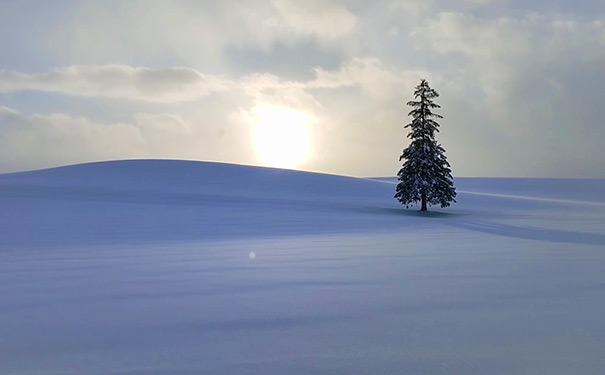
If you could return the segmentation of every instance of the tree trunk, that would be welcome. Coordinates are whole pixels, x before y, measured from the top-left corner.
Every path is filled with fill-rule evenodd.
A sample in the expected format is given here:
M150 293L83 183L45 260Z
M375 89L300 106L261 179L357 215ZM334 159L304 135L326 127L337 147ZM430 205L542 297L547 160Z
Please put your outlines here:
M427 211L426 194L423 193L421 196L422 200L421 201L421 211Z

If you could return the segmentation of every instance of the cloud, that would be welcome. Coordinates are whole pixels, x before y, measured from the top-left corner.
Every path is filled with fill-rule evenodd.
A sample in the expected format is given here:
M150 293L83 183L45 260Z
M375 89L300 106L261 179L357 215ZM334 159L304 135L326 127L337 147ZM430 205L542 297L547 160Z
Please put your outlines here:
M228 49L269 51L277 45L293 48L301 43L312 43L326 48L336 45L355 29L356 17L343 2L327 0L311 0L302 2L294 0L237 0L203 1L174 0L169 2L158 0L135 0L126 2L112 0L72 2L68 10L70 16L61 20L61 25L48 31L38 49L45 49L57 65L101 65L119 62L129 64L152 61L170 61L172 65L183 65L216 73L225 69L231 62L225 53ZM235 65L246 66L245 62L236 60Z
M490 163L485 163L480 174L488 174L490 169L501 175L517 174L539 176L557 175L572 176L604 175L605 169L594 160L601 160L605 155L599 146L605 139L598 120L605 115L599 102L605 75L605 50L601 47L605 42L605 29L601 20L579 19L570 16L530 14L517 18L504 17L482 18L467 14L447 12L439 14L413 33L418 46L450 61L444 72L449 71L461 88L459 92L467 97L452 99L448 92L444 97L457 121L467 129L462 131L477 144L471 146L475 154L481 154L492 159ZM459 143L470 143L458 138Z
M419 78L427 78L440 93L441 114L445 116L439 136L457 175L542 176L605 176L602 146L605 141L599 120L605 116L600 100L605 74L605 30L599 4L537 1L530 4L518 1L446 0L308 1L281 0L211 1L115 1L62 3L62 9L47 4L45 9L68 15L64 19L52 17L54 27L32 21L27 8L16 3L11 9L22 9L21 15L14 13L0 41L8 41L1 63L0 104L20 110L15 116L39 125L21 126L31 132L19 139L5 118L0 134L7 139L3 144L25 158L25 153L6 143L37 139L38 163L53 159L58 153L45 143L75 144L79 141L59 126L61 122L102 134L122 134L130 152L89 151L74 145L80 158L122 155L133 157L175 157L255 163L251 120L255 108L282 108L312 115L315 156L300 167L305 169L356 175L392 175L399 167L398 157L407 140L403 126L408 120L406 105ZM4 35L18 35L18 43L11 43ZM35 32L24 26L35 23ZM106 150L120 150L119 138L115 147Z
M154 69L121 65L108 65L104 66L73 66L44 73L28 74L12 71L0 71L0 92L9 92L30 90L51 92L79 96L97 96L157 102L172 102L197 100L206 95L228 89L230 83L210 75L206 75L189 68L168 68Z
M502 93L502 86L492 88L492 85L505 85L516 78L532 64L555 65L563 61L572 64L602 61L605 57L605 51L598 47L605 42L605 28L603 22L599 20L579 21L569 17L540 15L533 13L521 18L502 17L492 18L482 18L469 14L453 12L442 12L427 21L426 25L415 28L411 34L414 38L418 48L446 56L461 55L464 59L467 77L475 77L481 80L482 85L491 91L487 93ZM450 60L452 65L457 60Z
M83 117L76 117L61 113L41 114L28 115L7 107L0 106L0 169L4 172L99 160L139 158L170 158L200 160L212 160L244 163L254 157L250 147L247 143L250 137L242 127L230 122L228 116L218 115L221 121L216 121L217 116L214 112L185 118L171 113L136 113L128 121L112 123L95 122ZM237 150L228 147L239 145Z
M103 97L165 103L195 101L212 94L228 91L240 90L253 97L258 97L275 93L282 97L286 102L296 96L303 98L305 89L349 87L356 86L377 93L388 94L384 85L391 87L402 83L401 78L383 66L378 58L353 58L336 70L327 70L317 66L313 71L315 78L309 81L301 81L287 80L275 75L266 73L248 75L236 80L231 80L199 72L190 68L178 67L155 69L122 65L88 66L73 66L53 70L49 72L30 74L14 71L0 71L0 92L39 91L86 97ZM307 95L307 104L313 102Z
M350 33L355 25L356 21L356 17L346 7L333 1L317 0L300 1L294 0L273 0L272 3L277 11L278 19L277 24L282 24L284 29L299 35L312 35L316 37L320 40L325 40L329 41L341 38Z
M143 139L138 128L129 124L116 124L109 126L95 123L83 118L76 118L62 114L40 115L28 116L6 107L0 107L0 159L3 166L8 169L48 166L93 160L145 156L139 152Z
M527 49L524 32L520 27L524 23L512 18L482 19L470 14L451 12L441 12L433 19L428 19L426 25L419 28L412 32L421 46L429 48L441 54L460 53L473 57L482 58L498 58L508 53L517 54Z
M314 69L315 79L307 83L304 87L311 88L329 88L356 87L377 98L387 99L399 96L400 91L404 87L413 87L420 79L435 75L426 70L416 69L388 67L379 58L353 58L335 70L328 70L318 67Z
M258 162L253 152L254 126L249 120L257 107L281 108L308 114L315 120L309 124L316 152L302 167L319 171L357 174L361 165L362 174L372 174L373 167L365 159L371 155L391 166L384 170L396 169L396 155L401 149L400 137L393 137L393 131L398 132L402 121L398 105L407 99L407 92L400 89L414 84L424 72L401 70L386 67L378 59L353 59L335 70L317 68L310 80L288 80L272 74L256 74L229 81L230 89L181 108L180 112L134 113L130 118L117 123L101 123L65 114L27 114L4 108L0 117L0 136L3 140L0 157L5 163L5 168L19 166L28 168L101 159L148 157L162 157L230 161L248 163ZM77 75L61 75L61 79L50 81L61 88L44 88L55 92L66 91L71 94L90 95L94 93L111 97L130 94L130 98L164 98L169 94L153 92L142 97L139 90L122 87L117 80L104 80L102 85L93 89L88 81L86 86L80 85L81 78ZM145 68L120 67L124 71L145 71ZM95 69L83 67L76 72L87 72ZM345 142L335 145L334 140L339 137ZM170 87L169 93L182 91ZM57 150L53 144L61 144Z
M96 66L76 66L58 69L45 73L29 74L12 71L0 71L0 92L39 91L86 97L102 97L166 103L195 101L211 94L243 94L258 100L281 101L275 105L288 106L321 107L309 91L316 89L358 88L377 96L390 96L403 85L410 85L421 77L427 76L427 71L406 71L402 74L396 70L388 68L377 58L353 58L334 71L318 67L313 70L315 78L305 81L288 80L272 74L253 74L230 80L201 73L191 68L171 68L155 69L122 65Z

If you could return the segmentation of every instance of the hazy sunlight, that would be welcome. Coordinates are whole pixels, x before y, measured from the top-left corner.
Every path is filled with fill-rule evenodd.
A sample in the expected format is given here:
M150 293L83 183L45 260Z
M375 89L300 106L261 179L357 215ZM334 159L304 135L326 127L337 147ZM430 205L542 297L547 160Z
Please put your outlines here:
M285 107L271 106L258 106L253 109L254 118L255 148L259 162L266 166L282 168L295 168L307 159L310 155L311 146L310 125L315 121L309 113Z

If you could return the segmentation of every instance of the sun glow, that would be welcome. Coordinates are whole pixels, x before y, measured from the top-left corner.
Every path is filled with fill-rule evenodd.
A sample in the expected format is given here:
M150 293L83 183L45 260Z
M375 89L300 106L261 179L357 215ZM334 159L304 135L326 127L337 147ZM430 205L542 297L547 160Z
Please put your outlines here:
M310 127L315 120L309 113L285 107L271 106L258 106L253 109L254 140L256 152L259 162L266 166L281 168L296 168L310 156L311 150L311 144Z

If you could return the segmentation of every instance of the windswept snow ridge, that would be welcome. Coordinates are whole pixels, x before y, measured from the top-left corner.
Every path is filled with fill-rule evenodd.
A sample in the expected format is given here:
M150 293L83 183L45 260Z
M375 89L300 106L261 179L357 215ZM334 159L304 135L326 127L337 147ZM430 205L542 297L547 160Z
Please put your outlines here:
M604 374L605 325L601 317L605 307L605 182L601 180L509 179L457 179L458 203L446 210L435 209L422 215L417 209L404 210L393 198L394 186L383 181L215 163L155 160L135 160L86 164L0 176L0 374L120 374L363 374L382 373L425 374Z

